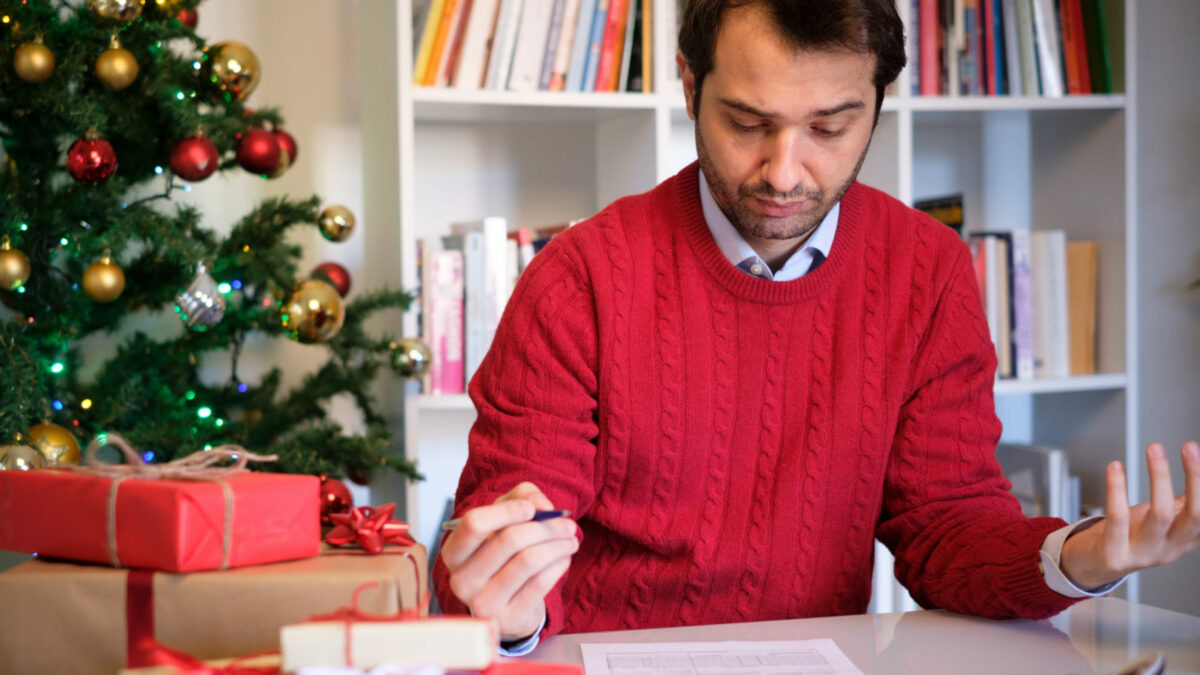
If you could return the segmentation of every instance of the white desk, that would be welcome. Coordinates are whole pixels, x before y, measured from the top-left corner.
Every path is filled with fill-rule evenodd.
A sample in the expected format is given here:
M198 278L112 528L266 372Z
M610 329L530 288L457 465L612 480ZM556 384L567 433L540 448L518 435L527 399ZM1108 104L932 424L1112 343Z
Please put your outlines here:
M528 658L535 660L582 663L578 644L612 642L702 642L830 638L867 675L965 673L981 675L1108 673L1148 651L1162 651L1166 657L1166 672L1200 674L1200 618L1112 598L1086 600L1048 621L995 621L937 611L931 611L672 628L560 635L547 639Z

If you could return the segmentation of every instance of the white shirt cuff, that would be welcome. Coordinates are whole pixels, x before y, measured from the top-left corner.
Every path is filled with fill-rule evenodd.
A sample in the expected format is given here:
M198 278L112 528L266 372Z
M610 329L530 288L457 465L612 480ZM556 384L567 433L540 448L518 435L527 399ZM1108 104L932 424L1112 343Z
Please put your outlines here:
M499 652L501 656L511 657L524 656L536 648L540 641L540 635L546 624L546 617L544 616L537 630L529 637L519 642L514 643L510 643L507 647L502 643L499 648Z
M1045 538L1039 552L1044 580L1050 589L1066 597L1073 598L1095 597L1107 594L1123 583L1126 577L1092 590L1081 588L1068 579L1060 567L1060 563L1062 547L1067 538L1096 524L1104 516L1093 516L1054 531Z

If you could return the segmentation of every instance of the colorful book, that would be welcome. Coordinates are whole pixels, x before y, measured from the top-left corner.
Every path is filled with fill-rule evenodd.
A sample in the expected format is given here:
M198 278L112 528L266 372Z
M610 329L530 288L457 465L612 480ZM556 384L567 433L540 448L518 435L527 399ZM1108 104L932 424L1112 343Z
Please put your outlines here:
M1035 375L1032 296L1031 291L1031 234L1029 230L1012 230L1010 239L1012 250L1012 280L1013 350L1015 361L1015 375L1018 380L1032 380Z
M1060 46L1061 37L1058 16L1055 7L1055 0L1033 0L1033 11L1038 64L1041 81L1042 95L1046 97L1061 97L1065 95L1065 87L1063 79L1063 61Z
M512 289L511 278L508 268L508 232L506 219L502 217L489 217L482 220L451 224L451 233L464 236L464 242L473 246L464 245L464 263L467 267L468 300L471 280L470 272L473 265L477 265L482 277L480 312L481 340L484 353L490 345ZM470 336L471 306L468 302L468 340ZM473 373L472 364L469 353L466 367L469 373Z
M1105 19L1104 0L1084 0L1081 4L1088 55L1090 84L1093 93L1108 94L1113 92L1111 53L1109 49L1107 30Z
M940 54L938 39L940 34L938 16L938 0L919 0L919 13L918 18L920 38L920 53L919 57L920 73L920 95L925 96L937 96L942 93L939 86Z
M621 55L619 72L612 87L612 91L628 91L629 74L634 56L634 39L638 26L640 15L638 8L641 0L628 0L628 11L625 24L624 40ZM637 57L640 64L640 52Z
M1066 236L1064 230L1033 231L1031 242L1031 283L1033 304L1034 350L1035 376L1039 378L1060 378L1069 376L1069 337L1067 331Z
M602 49L607 28L611 0L597 0L595 13L593 19L587 57L580 91L589 92L596 91L597 74L599 70Z
M485 85L486 89L506 89L523 8L524 0L502 0L498 10L497 23L490 51Z
M444 9L447 0L433 0L428 10L415 61L413 77L414 84L423 85L430 61Z
M628 16L628 5L633 0L610 0L608 16L600 51L599 63L594 88L595 92L608 92L615 91L615 85L620 66L621 51L624 41L625 24Z
M563 19L563 26L560 34L548 89L552 91L562 91L566 88L567 74L570 67L578 28L578 21L582 0L567 0L566 10Z
M563 30L566 11L567 0L554 0L548 29L545 38L540 70L538 80L537 89L543 91L549 91L560 41Z
M581 91L586 68L592 31L592 23L597 11L597 0L581 0L572 44L570 61L566 73L565 91L575 92Z
M653 0L641 0L640 29L641 64L642 78L640 92L652 92L652 72L653 60L652 56L653 38Z
M439 70L443 63L443 58L455 20L456 14L460 0L445 0L441 18L430 56L428 66L425 71L423 81L420 83L424 86L434 86L437 81Z
M452 85L454 75L456 71L470 14L475 0L459 0L459 4L454 18L448 43L443 57L442 64L435 83L439 87L447 87Z
M1031 97L1035 97L1040 95L1043 89L1038 56L1036 33L1034 29L1033 0L1017 0L1017 26L1020 49L1020 60L1022 71L1023 95Z
M546 41L554 10L555 0L524 0L522 13L506 88L513 91L528 92L537 91L545 50Z
M1003 18L1002 23L1004 38L1005 90L1006 95L1020 96L1024 94L1024 86L1022 80L1021 48L1017 20L1017 6L1018 0L1000 0Z

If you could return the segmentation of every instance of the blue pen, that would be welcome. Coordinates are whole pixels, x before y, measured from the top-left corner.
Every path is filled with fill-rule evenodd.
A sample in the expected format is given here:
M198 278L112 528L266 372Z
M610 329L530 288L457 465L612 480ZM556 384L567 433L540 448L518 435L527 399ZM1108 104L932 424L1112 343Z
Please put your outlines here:
M542 521L560 517L571 517L571 510L537 510L530 521ZM458 527L463 518L455 518L442 523L441 528L444 531L452 531Z

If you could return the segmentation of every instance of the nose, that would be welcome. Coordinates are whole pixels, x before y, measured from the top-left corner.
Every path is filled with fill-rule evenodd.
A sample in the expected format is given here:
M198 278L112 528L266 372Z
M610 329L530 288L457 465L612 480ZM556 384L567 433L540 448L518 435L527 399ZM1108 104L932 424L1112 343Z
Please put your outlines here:
M779 130L769 139L766 153L762 163L762 179L772 187L776 193L784 195L802 191L802 187L809 176L804 166L804 151L802 139L791 130Z

